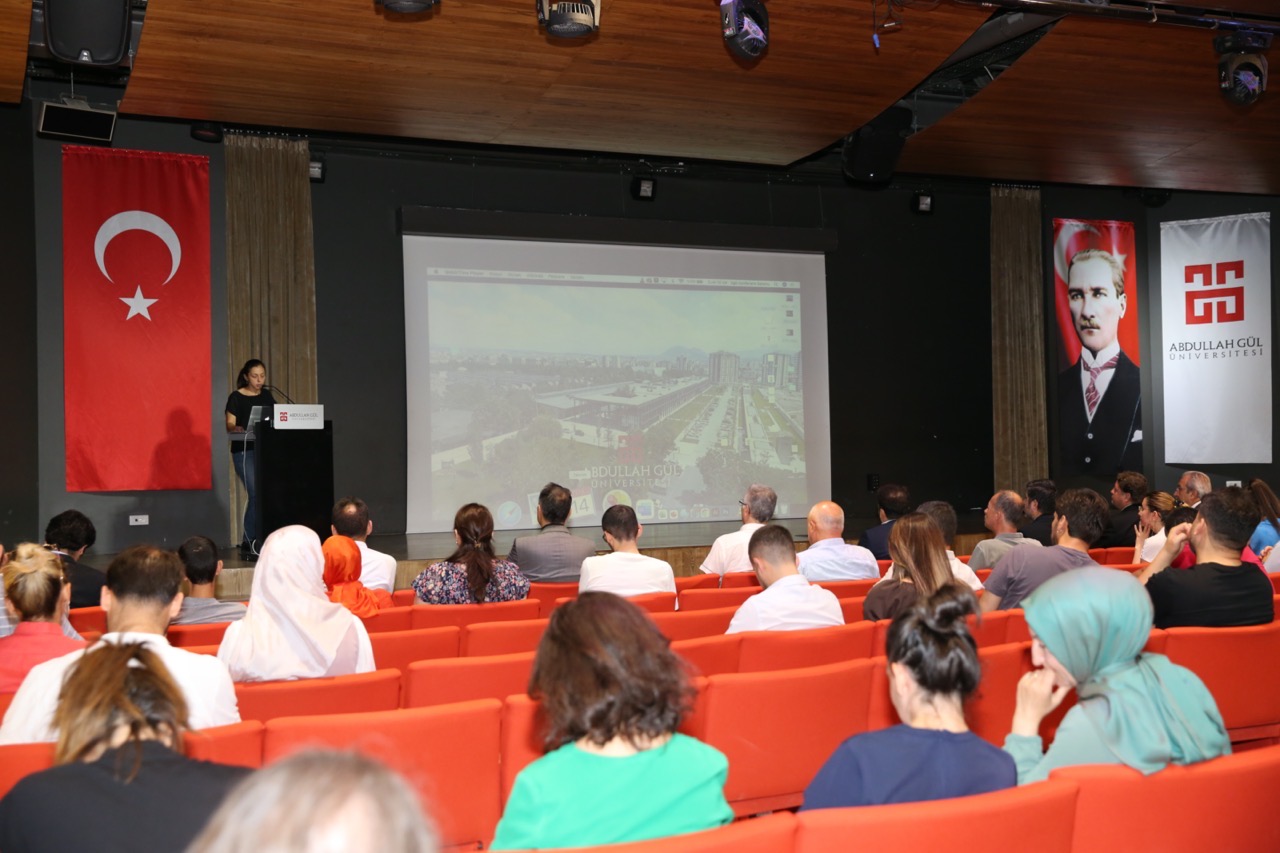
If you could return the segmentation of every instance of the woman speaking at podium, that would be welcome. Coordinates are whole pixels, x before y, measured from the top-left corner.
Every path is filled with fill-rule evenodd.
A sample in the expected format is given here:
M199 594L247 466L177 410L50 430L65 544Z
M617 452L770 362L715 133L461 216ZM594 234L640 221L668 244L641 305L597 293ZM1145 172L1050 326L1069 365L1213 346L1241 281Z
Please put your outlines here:
M250 359L242 367L237 378L237 387L229 396L225 410L227 432L231 434L244 434L249 423L251 411L254 406L274 405L276 401L266 386L266 372L264 363L258 359ZM246 560L256 558L256 496L253 437L243 435L231 441L231 454L236 473L245 487L247 495L242 528L242 541L240 545L240 558Z

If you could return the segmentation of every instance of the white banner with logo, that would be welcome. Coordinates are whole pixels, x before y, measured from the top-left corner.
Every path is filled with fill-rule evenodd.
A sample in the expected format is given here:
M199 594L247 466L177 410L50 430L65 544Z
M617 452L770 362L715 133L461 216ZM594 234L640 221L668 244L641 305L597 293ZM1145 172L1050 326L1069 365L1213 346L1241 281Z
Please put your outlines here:
M1271 297L1269 213L1258 213L1227 217L1161 223L1161 275L1164 382L1165 462L1174 464L1264 463L1272 462Z

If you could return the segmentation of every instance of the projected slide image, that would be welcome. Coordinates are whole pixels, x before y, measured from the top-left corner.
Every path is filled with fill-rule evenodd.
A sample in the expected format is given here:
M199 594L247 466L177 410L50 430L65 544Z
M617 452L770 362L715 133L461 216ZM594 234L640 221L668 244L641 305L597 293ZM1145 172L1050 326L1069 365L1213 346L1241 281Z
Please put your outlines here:
M430 427L431 516L451 518L462 494L491 506L499 528L533 528L537 489L552 479L573 489L577 522L589 523L615 502L633 506L642 522L736 519L743 485L756 480L773 485L780 495L807 493L800 290L798 282L540 274L507 281L496 271L433 268L426 271L426 376L411 374L410 382L425 383Z

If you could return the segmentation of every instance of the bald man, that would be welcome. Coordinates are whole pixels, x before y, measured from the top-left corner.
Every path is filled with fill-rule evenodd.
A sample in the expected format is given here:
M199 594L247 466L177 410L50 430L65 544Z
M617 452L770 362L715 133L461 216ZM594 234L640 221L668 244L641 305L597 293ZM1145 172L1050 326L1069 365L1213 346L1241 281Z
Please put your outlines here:
M809 547L798 555L798 566L800 574L810 581L829 581L867 579L879 579L880 575L877 562L871 551L861 546L848 544L843 540L844 520L843 510L833 501L823 501L814 505L808 514L807 523Z

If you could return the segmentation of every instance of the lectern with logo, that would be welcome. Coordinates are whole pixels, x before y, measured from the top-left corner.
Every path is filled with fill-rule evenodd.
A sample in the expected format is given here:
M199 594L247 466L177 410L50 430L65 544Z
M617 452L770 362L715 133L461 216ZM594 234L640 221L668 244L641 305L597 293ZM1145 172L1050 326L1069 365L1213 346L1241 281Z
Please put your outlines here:
M329 535L331 507L334 501L333 481L332 422L324 420L323 405L275 404L270 416L257 425L255 455L257 529L260 533L259 545L272 532L284 526L299 524L315 530L322 540Z

